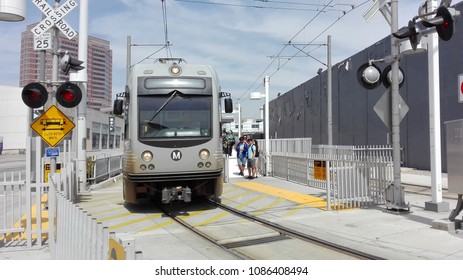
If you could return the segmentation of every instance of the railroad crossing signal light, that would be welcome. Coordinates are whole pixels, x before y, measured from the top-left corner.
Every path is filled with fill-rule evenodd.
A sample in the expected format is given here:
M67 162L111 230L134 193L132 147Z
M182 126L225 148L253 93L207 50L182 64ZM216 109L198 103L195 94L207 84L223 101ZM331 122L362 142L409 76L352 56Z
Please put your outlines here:
M407 27L403 27L396 32L392 34L395 38L403 39L408 38L410 42L413 49L416 50L416 46L420 43L421 35L423 33L430 33L425 29L435 27L439 37L444 41L448 41L452 38L454 31L454 16L459 15L459 11L457 11L453 8L448 8L444 5L442 5L437 8L435 13L435 17L429 19L421 17L421 21L417 22L410 20Z
M225 108L225 112L228 113L232 113L233 111L233 102L231 98L227 98L225 99L224 100Z
M80 65L83 64L83 61L78 60L71 57L67 51L62 55L62 56L59 62L59 63L61 70L66 74L64 75L68 75L70 70L72 69L76 71L82 70L86 67Z
M382 83L387 88L391 87L392 81L392 74L391 67L389 64L382 72L379 67L374 64L366 63L359 67L357 74L357 77L359 82L364 88L369 89L374 89L378 87ZM403 85L405 80L403 71L399 66L399 88Z
M366 63L359 67L357 74L357 77L359 82L364 88L369 89L374 89L380 85L381 83L381 73L380 69L376 65L368 63Z
M59 86L56 92L56 99L61 106L68 108L72 108L78 105L80 102L82 98L82 93L80 88L75 84L71 82L66 82Z
M444 6L441 6L437 8L435 17L431 19L427 20L423 20L422 22L425 27L436 27L436 30L440 38L445 41L449 41L452 37L454 32L454 22L453 15L455 15L455 11L452 7L450 9Z
M403 27L396 32L392 34L393 36L397 38L402 39L408 38L412 47L413 50L416 50L418 44L420 43L421 35L418 28L417 27L415 22L410 20L407 27Z
M33 108L38 108L44 106L47 101L48 97L48 93L46 89L42 84L35 82L34 83L30 83L23 88L22 93L22 99L23 101L28 107Z

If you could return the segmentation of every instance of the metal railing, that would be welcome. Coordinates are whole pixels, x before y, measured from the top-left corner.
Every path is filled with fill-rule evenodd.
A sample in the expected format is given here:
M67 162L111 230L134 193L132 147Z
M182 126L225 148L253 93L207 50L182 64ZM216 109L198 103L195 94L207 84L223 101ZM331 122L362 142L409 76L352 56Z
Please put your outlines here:
M87 182L91 184L95 184L103 181L109 178L113 177L122 172L122 162L123 154L113 154L115 155L107 154L97 154L87 158Z
M393 181L392 146L343 146L311 145L311 140L300 138L298 139L271 139L270 146L278 151L270 150L267 163L264 140L259 140L259 145L261 149L259 161L259 169L261 173L267 164L270 166L270 175L276 177L326 191L327 210L336 210L355 207L364 207L368 205L377 205L385 203L385 190Z

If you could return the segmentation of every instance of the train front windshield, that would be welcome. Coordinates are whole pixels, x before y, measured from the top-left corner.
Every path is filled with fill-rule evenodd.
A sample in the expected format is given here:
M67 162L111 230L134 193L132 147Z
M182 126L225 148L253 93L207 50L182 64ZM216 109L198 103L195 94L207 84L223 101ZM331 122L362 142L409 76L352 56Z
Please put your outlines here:
M178 138L211 137L211 119L212 95L191 95L185 94L177 90L173 90L170 94L164 95L147 95L138 97L139 115L139 139L166 138Z

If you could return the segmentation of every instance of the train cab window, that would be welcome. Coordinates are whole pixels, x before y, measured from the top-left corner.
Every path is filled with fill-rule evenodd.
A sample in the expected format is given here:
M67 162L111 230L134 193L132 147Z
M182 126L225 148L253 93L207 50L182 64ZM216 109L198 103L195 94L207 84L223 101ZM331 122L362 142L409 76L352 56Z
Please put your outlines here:
M211 118L212 96L196 95L184 95L180 93L174 96L164 95L153 95L139 96L138 100L139 110L139 139L166 138L180 138L211 137Z

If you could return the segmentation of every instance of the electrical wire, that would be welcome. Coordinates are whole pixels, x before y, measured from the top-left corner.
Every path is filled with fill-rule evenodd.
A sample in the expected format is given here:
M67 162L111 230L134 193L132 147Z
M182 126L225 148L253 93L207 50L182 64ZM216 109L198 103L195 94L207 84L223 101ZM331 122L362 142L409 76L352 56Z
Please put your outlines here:
M169 49L170 44L168 38L168 28L167 13L167 9L166 5L165 0L161 0L162 6L163 21L164 29L164 41L167 55L168 59L169 57L172 58L172 53L170 47Z
M302 11L320 11L320 8L314 9L299 8L279 7L267 6L253 5L239 4L229 3L225 3L211 2L196 0L174 0L180 2L185 2L199 4L216 5L221 6L242 7L248 8L263 9L285 10ZM321 7L327 7L324 5L313 5ZM267 1L262 1L265 2L269 2ZM289 4L291 3L287 3L285 4Z
M351 10L347 11L343 11L343 14L339 17L332 23L324 29L317 35L308 43L307 43L305 47L300 49L285 62L281 65L279 64L277 69L273 73L269 75L268 74L269 78L273 77L276 73L280 71L285 65L289 63L291 59L295 57L302 52L304 53L305 48L310 45L328 30L341 20L342 18L350 13L356 9L371 1L367 0L357 5L351 5ZM238 99L239 100L248 101L242 98L251 91L250 89L254 87L263 77L267 71L274 63L279 57L282 53L301 32L321 14L321 11L311 19L288 41L289 43L284 46L278 53L276 56L272 56L272 60L266 68L262 72L258 77L243 93ZM252 91L257 91L258 88L262 87L262 84L258 84ZM332 0L324 7L330 7Z

